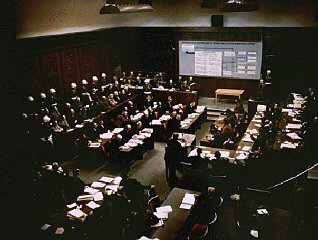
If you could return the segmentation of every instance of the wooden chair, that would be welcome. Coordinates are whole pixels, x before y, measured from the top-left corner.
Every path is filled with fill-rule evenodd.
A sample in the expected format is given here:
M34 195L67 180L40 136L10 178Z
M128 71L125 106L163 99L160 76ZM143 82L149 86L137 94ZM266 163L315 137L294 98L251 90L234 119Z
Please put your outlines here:
M190 90L193 91L200 91L200 84L198 83L191 83L190 86Z

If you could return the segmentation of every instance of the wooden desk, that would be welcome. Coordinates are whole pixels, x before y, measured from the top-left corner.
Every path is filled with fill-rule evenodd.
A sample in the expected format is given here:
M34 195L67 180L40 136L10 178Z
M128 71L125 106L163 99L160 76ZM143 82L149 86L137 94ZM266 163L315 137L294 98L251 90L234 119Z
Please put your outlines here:
M174 90L164 89L154 88L152 90L152 94L155 102L156 101L160 101L164 104L167 100L167 97L170 96L172 97L172 104L174 105L180 103L187 105L192 102L196 102L197 105L198 101L198 92L196 91L186 91ZM139 94L143 93L143 87L141 86L133 87L135 86L130 86L131 91Z
M241 99L241 97L244 92L244 90L227 89L217 89L215 92L215 103L219 102L218 101L218 96L221 95L231 96L235 96L239 98L240 101Z
M161 240L169 240L178 239L178 235L185 223L190 214L191 210L180 209L179 207L185 194L185 193L200 194L199 192L178 188L173 188L171 192L165 201L163 202L162 206L166 206L170 205L172 209L172 212L170 213L167 221L165 221L163 226L155 229L152 233L150 237L153 238L157 238Z

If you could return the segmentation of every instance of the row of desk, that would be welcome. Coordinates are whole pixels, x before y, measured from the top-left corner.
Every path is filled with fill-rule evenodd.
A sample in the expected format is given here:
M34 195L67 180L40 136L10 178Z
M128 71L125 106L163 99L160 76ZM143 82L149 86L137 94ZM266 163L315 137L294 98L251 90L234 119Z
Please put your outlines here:
M174 90L162 88L153 88L151 92L152 95L154 100L158 102L160 101L163 103L167 101L168 96L172 96L172 104L177 104L181 103L187 105L191 103L192 102L196 102L196 105L198 102L199 94L197 91L193 91L187 90L188 91ZM130 86L130 90L135 93L143 93L143 87L141 86Z

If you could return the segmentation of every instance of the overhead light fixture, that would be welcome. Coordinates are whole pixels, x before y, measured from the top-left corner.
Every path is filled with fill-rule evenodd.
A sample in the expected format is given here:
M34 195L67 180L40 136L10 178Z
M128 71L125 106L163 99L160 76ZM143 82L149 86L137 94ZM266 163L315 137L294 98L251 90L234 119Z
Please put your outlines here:
M152 0L106 0L106 1L105 5L101 8L100 13L101 14L113 14L126 13L147 12L152 12L153 10L152 4Z
M258 9L259 5L259 4L257 0L226 0L224 6L219 10L222 12L243 12L254 11Z

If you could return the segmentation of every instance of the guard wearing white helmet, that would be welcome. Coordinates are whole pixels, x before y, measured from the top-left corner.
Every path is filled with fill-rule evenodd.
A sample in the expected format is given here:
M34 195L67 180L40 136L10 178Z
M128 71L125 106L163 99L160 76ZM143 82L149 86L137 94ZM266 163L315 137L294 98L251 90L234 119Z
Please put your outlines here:
M52 88L48 91L50 92L48 101L51 106L56 106L57 104L56 90L53 88Z
M266 78L265 78L267 82L271 82L272 79L271 74L271 70L267 70L266 74Z
M69 97L69 102L73 103L74 101L75 103L76 99L79 95L78 91L77 90L77 84L73 82L71 84L71 91Z
M48 106L46 94L42 92L41 94L40 92L40 98L39 107L42 112L46 109L45 108L49 107Z

